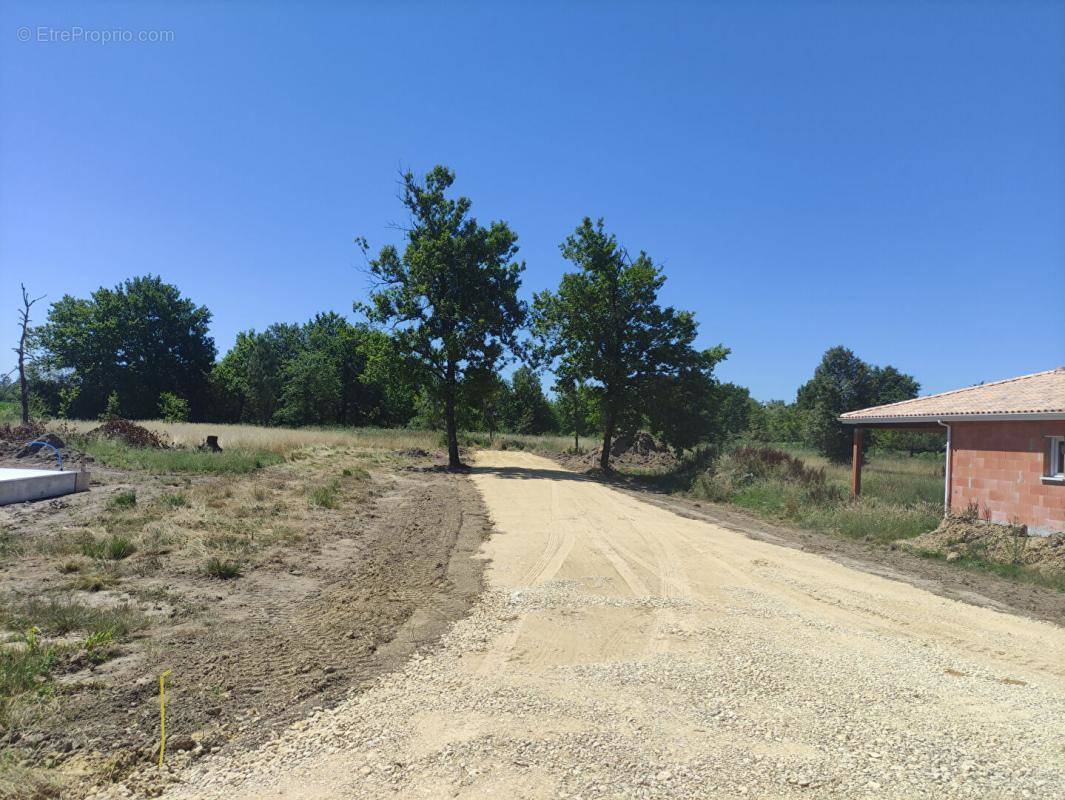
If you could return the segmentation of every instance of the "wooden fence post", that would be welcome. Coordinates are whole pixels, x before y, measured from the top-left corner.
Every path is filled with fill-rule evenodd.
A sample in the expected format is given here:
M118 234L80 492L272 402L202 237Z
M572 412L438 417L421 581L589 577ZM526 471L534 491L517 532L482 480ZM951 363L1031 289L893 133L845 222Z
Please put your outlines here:
M853 433L852 464L852 496L856 498L861 494L862 449L862 431L859 427L855 427Z

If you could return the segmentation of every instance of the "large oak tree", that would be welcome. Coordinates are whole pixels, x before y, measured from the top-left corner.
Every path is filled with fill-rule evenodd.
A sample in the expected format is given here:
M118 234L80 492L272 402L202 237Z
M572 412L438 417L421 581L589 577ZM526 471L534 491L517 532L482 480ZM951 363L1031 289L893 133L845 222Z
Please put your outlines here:
M516 296L525 263L517 261L517 237L505 222L496 221L482 227L470 214L471 203L468 198L447 196L455 178L451 169L436 165L421 182L410 172L403 174L401 199L410 216L403 251L386 244L368 264L374 284L369 304L355 304L372 321L391 326L398 349L408 357L434 399L443 405L450 467L461 467L458 449L456 411L460 387L466 375L495 369L509 348L516 347L516 331L524 322L527 308ZM368 253L366 240L358 239L360 246Z
M561 244L561 252L578 270L565 274L557 291L536 294L533 309L534 327L547 357L556 361L556 372L578 382L586 380L599 405L603 439L599 466L605 471L610 469L609 460L614 433L628 431L645 422L677 447L691 446L710 423L710 415L697 414L680 417L670 398L704 395L713 386L712 369L728 352L723 346L699 351L693 345L698 327L691 313L660 305L657 298L666 276L644 251L633 260L602 223L586 217L576 231Z

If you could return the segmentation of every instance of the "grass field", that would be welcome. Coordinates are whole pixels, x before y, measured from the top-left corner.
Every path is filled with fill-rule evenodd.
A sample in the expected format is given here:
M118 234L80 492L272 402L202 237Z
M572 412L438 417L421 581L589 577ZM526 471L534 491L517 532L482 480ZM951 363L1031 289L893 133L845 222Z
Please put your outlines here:
M390 450L415 447L428 449L438 446L439 433L401 429L357 428L290 428L232 424L166 422L159 420L135 420L136 424L165 435L176 445L189 448L199 446L209 435L216 435L223 450L231 449L252 452L268 452L283 456L297 449L315 446L351 446L370 449ZM85 433L100 425L98 421L70 420L62 423L81 433Z
M863 470L862 495L857 500L850 498L850 466L831 463L814 452L792 447L784 450L814 470L823 470L823 482L803 483L775 474L744 480L723 480L718 476L697 476L690 491L697 497L740 506L767 518L792 522L804 527L884 543L915 536L935 528L943 517L943 468L941 459L878 453L870 457Z

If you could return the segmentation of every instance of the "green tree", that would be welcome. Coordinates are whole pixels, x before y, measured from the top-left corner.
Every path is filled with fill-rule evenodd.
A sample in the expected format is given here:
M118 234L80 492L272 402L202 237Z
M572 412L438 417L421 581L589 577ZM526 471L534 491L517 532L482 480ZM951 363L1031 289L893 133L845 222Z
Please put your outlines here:
M796 405L803 415L806 442L833 461L844 462L849 458L854 429L839 422L839 415L849 411L903 400L915 397L920 386L915 379L891 366L881 367L872 366L863 361L847 348L837 346L826 351L812 378L798 390Z
M392 325L397 348L417 366L433 399L443 405L450 467L461 467L458 448L456 412L460 386L468 372L494 369L508 349L517 347L516 332L525 320L526 308L517 296L524 264L517 261L517 237L504 222L496 221L482 227L470 214L471 201L463 196L451 200L447 195L455 176L447 167L436 166L420 184L410 171L403 175L402 201L411 216L403 252L388 244L369 263L369 270L377 285L368 305L355 304L373 322ZM360 245L368 255L367 241L358 239Z
M586 385L576 378L566 374L564 370L560 369L554 387L556 398L554 404L556 417L561 431L565 433L572 433L574 437L574 452L580 452L580 436L595 429L595 400Z
M658 293L666 279L661 270L644 251L632 260L613 235L606 232L602 220L585 219L561 246L562 253L578 270L564 275L557 292L545 291L534 296L534 325L545 358L558 359L563 374L588 381L598 403L603 437L600 467L609 471L610 448L616 432L635 429L648 409L652 411L676 394L691 394L692 387L706 383L714 366L728 352L721 348L699 351L692 346L698 328L691 314L658 304ZM665 413L655 420L657 427L677 444L690 434L691 426L673 423Z
M543 392L541 382L535 371L526 365L516 369L511 378L507 397L506 418L507 427L513 432L523 434L541 434L556 429L556 422L550 404Z
M189 406L186 400L171 392L164 392L160 395L159 402L159 414L162 419L169 422L183 422L188 420L189 414Z
M87 299L65 296L51 306L46 323L36 331L44 371L72 370L77 388L69 412L75 417L92 418L104 411L110 393L115 391L122 402L122 412L131 417L146 418L156 416L160 394L169 391L188 398L193 415L202 413L208 393L206 384L215 360L215 345L208 332L211 312L182 296L178 288L152 275L132 278L112 289L100 288Z

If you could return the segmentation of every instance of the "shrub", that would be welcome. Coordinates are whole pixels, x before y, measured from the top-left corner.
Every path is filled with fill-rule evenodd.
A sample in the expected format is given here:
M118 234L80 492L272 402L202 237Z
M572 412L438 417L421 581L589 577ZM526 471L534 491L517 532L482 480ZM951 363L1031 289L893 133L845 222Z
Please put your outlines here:
M217 557L210 557L206 563L205 568L205 573L210 577L225 580L234 579L240 577L243 573L242 563L229 559L224 560Z
M176 493L163 495L162 500L163 503L173 508L187 507L189 504L187 496L183 493Z
M189 406L188 401L171 392L164 392L160 395L158 406L160 415L162 419L168 422L184 422L188 420L189 414Z
M106 504L108 508L114 510L128 509L134 507L137 501L135 490L125 490L119 492L111 497Z

